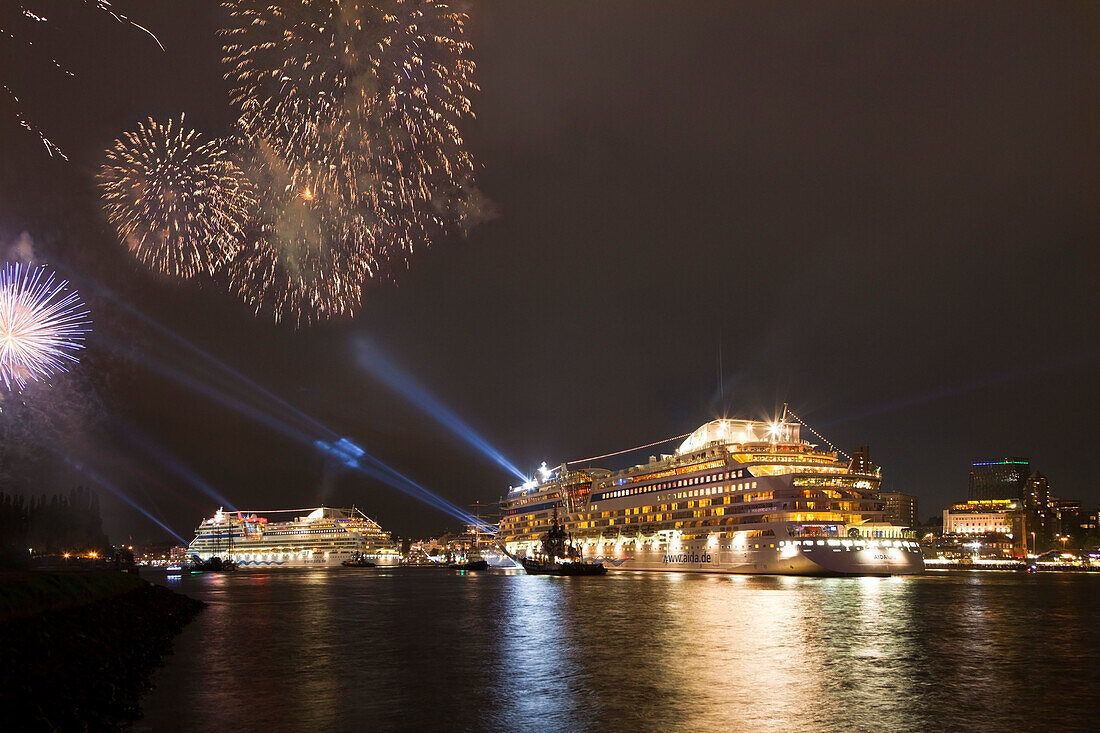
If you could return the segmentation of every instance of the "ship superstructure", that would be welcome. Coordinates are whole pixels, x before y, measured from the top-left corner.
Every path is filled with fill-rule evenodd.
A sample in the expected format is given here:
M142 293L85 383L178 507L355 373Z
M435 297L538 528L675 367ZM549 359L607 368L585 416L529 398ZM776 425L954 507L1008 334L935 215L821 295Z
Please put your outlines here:
M210 518L203 520L188 548L188 556L195 555L204 560L215 556L234 560L240 568L260 567L337 565L354 556L363 557L378 565L399 565L400 553L388 532L357 509L319 507L311 509L264 512L225 511L221 508ZM272 521L261 515L299 514L289 521Z
M883 522L883 503L877 498L881 471L862 454L855 460L842 460L836 449L824 449L801 438L801 422L787 420L786 413L776 422L724 418L706 423L688 437L674 454L651 456L648 462L617 471L561 466L508 493L501 503L503 513L498 538L510 555L520 558L534 555L557 514L584 558L621 569L740 573L882 575L922 572L923 564L917 540L902 528Z

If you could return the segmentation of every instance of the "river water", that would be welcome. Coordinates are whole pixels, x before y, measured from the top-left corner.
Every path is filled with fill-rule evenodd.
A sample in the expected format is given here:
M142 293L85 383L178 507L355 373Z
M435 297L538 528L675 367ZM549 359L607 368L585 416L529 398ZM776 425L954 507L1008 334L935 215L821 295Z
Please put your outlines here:
M559 731L632 730L970 730L1094 729L1100 718L1100 574L940 572L905 578L809 578L674 574L612 573L602 578L570 578L416 569L338 569L334 568L203 574L172 581L149 574L149 578L211 604L179 636L143 703L145 717L133 727L139 731L211 730L318 731L417 730Z

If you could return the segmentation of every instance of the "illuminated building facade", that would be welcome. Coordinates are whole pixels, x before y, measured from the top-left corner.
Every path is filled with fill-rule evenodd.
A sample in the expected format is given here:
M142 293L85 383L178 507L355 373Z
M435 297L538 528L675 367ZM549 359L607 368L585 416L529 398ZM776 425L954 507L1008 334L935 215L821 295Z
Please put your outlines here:
M997 533L1012 537L1020 528L1020 517L1022 513L1018 502L1006 499L993 499L981 501L971 501L955 504L943 511L943 531L944 535L957 534L977 534Z
M899 492L881 492L880 497L885 506L885 521L898 525L908 527L915 527L919 524L918 515L918 501L917 496Z

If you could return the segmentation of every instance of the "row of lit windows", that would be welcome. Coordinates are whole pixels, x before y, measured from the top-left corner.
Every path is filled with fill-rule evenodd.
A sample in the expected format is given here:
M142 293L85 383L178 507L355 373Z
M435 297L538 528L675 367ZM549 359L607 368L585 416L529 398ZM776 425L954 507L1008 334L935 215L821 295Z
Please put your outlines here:
M343 531L330 528L305 530L262 530L250 531L250 534L261 534L265 536L278 536L316 534L344 534ZM242 535L238 534L220 533L216 531L202 533L205 536L220 537L227 537L229 536L238 537Z
M621 489L603 493L594 498L600 500L621 497L673 488L678 488L717 481L742 478L748 473L744 468L735 471L699 476L653 484L627 489Z
M739 491L757 488L757 481L744 481L743 483L726 486L717 486L690 490L659 496L657 500L680 499L721 494L731 491ZM628 489L609 493L605 498L615 498L641 492L641 489Z

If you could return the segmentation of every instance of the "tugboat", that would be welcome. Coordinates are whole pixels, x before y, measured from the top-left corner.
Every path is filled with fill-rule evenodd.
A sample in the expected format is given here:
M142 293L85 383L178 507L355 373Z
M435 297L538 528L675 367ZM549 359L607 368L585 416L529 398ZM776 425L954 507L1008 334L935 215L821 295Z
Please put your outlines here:
M225 572L237 570L237 565L235 561L228 557L224 559L222 557L215 555L205 560L201 560L198 555L192 555L191 572Z
M376 563L372 562L363 554L357 551L348 559L341 562L342 566L347 567L376 567Z
M579 553L568 539L564 526L559 522L555 511L552 524L547 533L542 538L542 554L538 558L522 558L522 566L527 574L538 575L578 576L603 575L608 572L602 562L586 562L579 559Z
M227 572L237 570L237 564L233 558L233 548L232 533L228 538L228 548L224 559L219 553L218 541L220 536L215 540L214 554L204 560L197 554L192 554L190 570L192 573L199 572Z
M451 565L454 569L468 572L477 571L484 571L489 569L488 563L483 559L467 559L467 562L457 563Z

